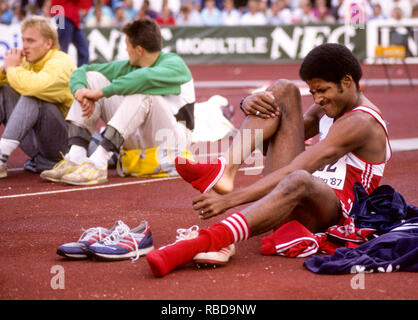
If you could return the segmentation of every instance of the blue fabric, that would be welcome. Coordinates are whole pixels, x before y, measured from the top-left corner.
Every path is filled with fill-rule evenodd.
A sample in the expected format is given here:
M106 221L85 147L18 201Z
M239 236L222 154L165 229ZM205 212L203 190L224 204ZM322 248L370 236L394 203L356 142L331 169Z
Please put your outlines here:
M65 17L64 24L64 28L58 28L58 34L61 51L68 52L69 45L72 43L74 44L77 50L77 66L79 67L85 64L89 64L89 54L88 41L82 29L76 28L72 21Z
M353 188L355 195L355 199L350 214L354 221L357 228L371 228L376 230L376 234L380 235L387 232L411 218L418 217L418 208L407 203L402 195L389 185L382 185L377 187L369 196L361 184L355 183Z
M304 261L304 266L309 270L315 273L324 274L342 274L353 273L353 266L356 271L367 272L380 272L403 271L418 272L418 222L415 227L408 230L392 231L382 235L363 244L356 248L340 248L335 251L334 255L324 256L325 257L313 256Z
M307 259L304 264L307 269L315 273L340 274L352 273L353 269L364 272L413 271L418 271L418 208L407 203L402 195L389 185L378 186L369 196L361 184L355 183L354 187L355 199L350 215L357 228L371 228L376 230L374 239L364 243L356 248L338 248L333 255L321 257L314 256Z

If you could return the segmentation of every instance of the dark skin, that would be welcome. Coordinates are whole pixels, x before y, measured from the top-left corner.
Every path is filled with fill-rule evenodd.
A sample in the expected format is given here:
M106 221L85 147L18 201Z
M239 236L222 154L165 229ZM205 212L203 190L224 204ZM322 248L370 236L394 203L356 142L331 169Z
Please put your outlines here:
M252 204L241 212L246 217L252 235L263 233L273 229L285 221L294 219L298 220L315 233L321 231L337 222L341 211L339 201L333 190L319 179L311 175L315 171L336 160L351 151L366 161L374 163L384 162L386 149L386 134L381 125L370 115L364 112L348 112L360 105L366 105L380 112L380 110L359 91L351 76L347 75L337 84L316 78L307 82L315 102L302 117L301 113L300 96L297 86L285 81L278 81L267 89L267 93L258 93L247 98L242 105L248 116L241 129L265 128L263 137L269 142L264 177L251 185L238 190L233 190L233 179L240 164L228 164L224 174L209 193L200 195L193 200L193 208L198 211L202 219L207 219L220 214L231 208L248 203ZM334 119L334 123L325 139L305 150L304 140L319 134L319 120L324 113ZM241 146L241 141L233 144L232 148ZM255 116L256 109L262 116ZM275 116L271 116L274 108Z

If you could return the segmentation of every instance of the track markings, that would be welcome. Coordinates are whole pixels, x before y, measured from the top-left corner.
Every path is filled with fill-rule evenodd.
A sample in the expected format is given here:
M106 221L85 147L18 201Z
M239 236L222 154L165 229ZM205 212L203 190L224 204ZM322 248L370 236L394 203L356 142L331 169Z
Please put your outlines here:
M93 190L129 186L131 185L144 184L169 180L179 179L181 177L175 176L177 177L156 178L134 181L119 183L100 185L84 187L70 188L48 191L29 193L16 194L10 195L0 196L0 200L3 199L19 198L23 197L40 196L56 194L62 193L77 192L81 192ZM394 152L416 150L418 150L418 138L408 138L406 139L394 139L390 141L393 153ZM263 168L263 166L256 166L254 167L248 167L240 168L239 171L251 172L252 171L260 172ZM22 169L18 168L16 169L9 169L9 171L21 171Z
M177 179L181 177L177 176L176 177L156 178L149 179L145 180L134 181L119 183L101 185L82 187L62 189L58 190L46 191L31 193L16 194L10 195L0 196L0 200L3 199L19 198L23 197L40 196L56 194L74 192L79 192L88 191L100 189L104 189L111 188L128 186L132 185L145 184L154 182L158 182ZM252 167L240 168L239 171L258 171L264 168L260 166L258 167Z

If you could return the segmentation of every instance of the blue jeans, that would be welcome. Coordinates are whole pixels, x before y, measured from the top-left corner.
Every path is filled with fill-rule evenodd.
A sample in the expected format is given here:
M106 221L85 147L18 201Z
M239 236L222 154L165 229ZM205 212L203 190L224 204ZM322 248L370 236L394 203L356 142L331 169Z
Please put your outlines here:
M64 154L68 151L68 125L65 121L64 117L56 105L38 99L33 97L21 96L13 89L4 83L0 88L0 125L3 123L5 127L2 138L19 141L19 146L28 156L32 158L38 155L51 161L56 162L62 159L60 152Z
M88 42L82 30L78 28L76 28L72 21L66 18L65 19L64 28L58 28L58 34L60 46L62 51L67 52L69 47L70 43L74 44L77 50L77 65L78 67L84 64L89 64L89 53Z

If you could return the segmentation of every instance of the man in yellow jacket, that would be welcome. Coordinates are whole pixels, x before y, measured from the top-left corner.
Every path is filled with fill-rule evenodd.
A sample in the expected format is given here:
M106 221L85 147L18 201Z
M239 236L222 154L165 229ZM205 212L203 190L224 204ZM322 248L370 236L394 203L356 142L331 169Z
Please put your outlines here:
M69 88L69 79L76 66L70 57L59 49L57 30L50 20L39 16L32 16L21 23L23 49L14 48L8 51L4 58L4 63L1 68L0 79L0 124L5 124L5 129L0 141L0 178L7 177L7 160L11 153L19 146L32 159L25 162L25 169L36 172L40 172L51 167L60 160L60 153L68 152L68 126L64 119L74 99Z

